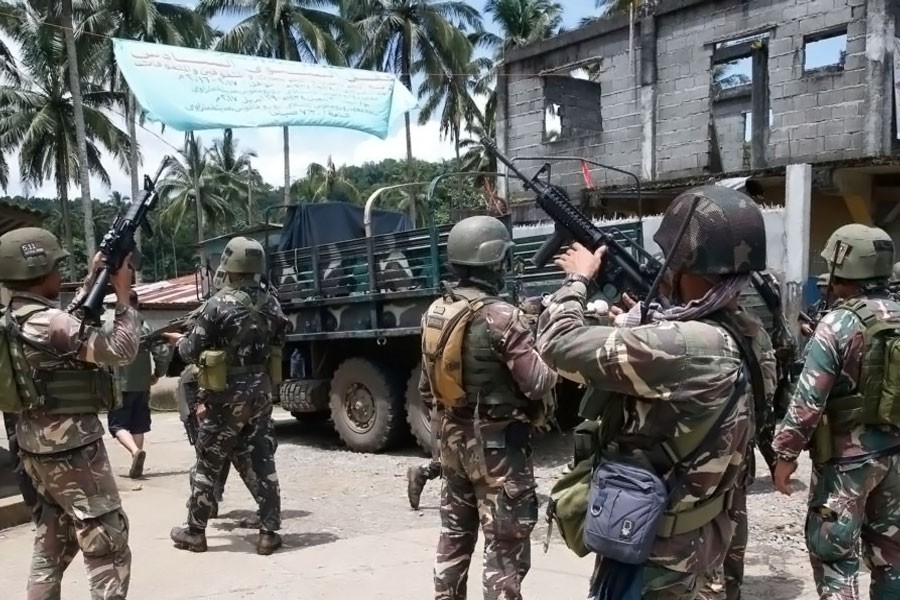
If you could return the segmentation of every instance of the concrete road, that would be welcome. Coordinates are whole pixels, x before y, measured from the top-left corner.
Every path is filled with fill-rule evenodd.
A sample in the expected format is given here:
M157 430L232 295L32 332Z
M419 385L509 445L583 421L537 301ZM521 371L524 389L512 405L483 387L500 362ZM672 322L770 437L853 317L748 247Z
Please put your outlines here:
M131 526L133 565L130 598L155 600L281 598L300 600L341 600L364 597L370 600L421 600L432 597L431 573L439 526L437 514L438 481L426 488L420 511L411 511L405 501L405 469L424 460L414 450L375 456L344 452L329 429L300 426L280 412L278 466L282 484L285 547L269 558L255 555L256 531L235 528L236 518L250 514L251 499L236 474L230 476L221 518L213 521L208 531L209 551L201 555L173 549L168 530L184 521L188 484L187 471L194 457L175 414L154 414L145 478L137 482L125 477L129 463L126 452L110 439L106 440ZM816 596L803 552L785 552L750 542L744 598L764 600L813 600ZM545 555L541 547L546 528L542 522L534 533L533 568L524 583L524 597L531 599L584 599L593 559L579 559L556 540ZM3 598L24 598L34 528L25 525L0 532L0 588ZM89 600L82 560L77 557L66 573L62 595L65 600ZM542 493L546 493L559 471L568 440L561 440L543 454L557 457L539 466L538 479ZM470 575L470 598L480 598L481 556L480 544Z

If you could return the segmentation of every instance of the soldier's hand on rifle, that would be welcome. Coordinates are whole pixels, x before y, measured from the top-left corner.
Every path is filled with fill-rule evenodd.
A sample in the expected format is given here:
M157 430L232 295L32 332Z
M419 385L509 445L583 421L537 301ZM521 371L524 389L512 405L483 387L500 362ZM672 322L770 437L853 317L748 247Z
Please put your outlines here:
M812 337L814 332L814 327L808 323L803 322L800 327L802 332L804 336L808 337Z
M195 414L198 420L198 421L202 421L205 417L207 410L206 405L202 403L198 403L195 408Z
M115 292L117 299L120 304L128 305L130 303L129 298L133 276L129 255L115 274L111 274L109 281Z
M593 253L579 243L575 241L565 254L555 260L555 264L568 274L580 275L589 279L593 279L599 271L602 265L604 256L606 251L606 247L602 246Z
M171 346L175 346L178 342L183 336L183 334L176 332L165 332L160 334L163 339Z

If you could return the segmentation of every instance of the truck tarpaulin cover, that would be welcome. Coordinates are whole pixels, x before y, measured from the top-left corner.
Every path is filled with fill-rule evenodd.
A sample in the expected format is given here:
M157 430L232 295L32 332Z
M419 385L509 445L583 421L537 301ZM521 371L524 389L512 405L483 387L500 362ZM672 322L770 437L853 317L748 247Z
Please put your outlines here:
M289 208L280 240L279 251L291 250L316 245L335 243L365 237L364 212L362 206L341 202L323 202L319 203L303 203ZM381 235L414 229L411 219L404 213L377 209L372 211L372 235Z

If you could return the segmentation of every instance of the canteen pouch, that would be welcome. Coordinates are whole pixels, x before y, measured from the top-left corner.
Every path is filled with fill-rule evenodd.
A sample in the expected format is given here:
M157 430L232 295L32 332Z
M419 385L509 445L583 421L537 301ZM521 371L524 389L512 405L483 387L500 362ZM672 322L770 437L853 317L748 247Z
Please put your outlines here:
M15 335L5 326L0 336L0 412L7 413L20 413L26 408L20 389L26 385L31 370L25 362L23 358L19 361L13 355L14 351L10 347L10 336ZM16 368L16 362L20 362L19 368L20 376Z
M602 460L592 475L584 526L583 538L584 548L610 559L627 564L638 565L646 562L654 545L661 520L667 508L668 498L667 485L655 473L637 464L623 461Z
M203 389L214 392L219 392L227 389L227 353L223 350L208 350L201 353L197 365L199 370L197 379L199 386Z
M270 346L270 354L268 362L268 371L273 388L277 388L283 380L283 349L279 346Z
M575 427L573 434L573 464L577 464L587 459L593 459L593 457L599 454L600 448L599 438L600 422L593 420L587 420Z
M567 547L579 557L583 557L590 553L589 549L585 547L584 538L585 517L587 509L591 481L592 459L587 459L576 464L575 468L556 481L551 490L547 508L547 519L551 528L555 525ZM551 533L548 529L548 538Z

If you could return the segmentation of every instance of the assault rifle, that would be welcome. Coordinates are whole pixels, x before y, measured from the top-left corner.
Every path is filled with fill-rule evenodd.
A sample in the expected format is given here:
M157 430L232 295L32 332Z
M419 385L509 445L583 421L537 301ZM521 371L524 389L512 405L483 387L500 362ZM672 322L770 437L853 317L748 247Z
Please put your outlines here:
M536 202L554 222L555 226L553 235L546 240L532 259L534 266L542 267L568 243L577 242L592 252L606 245L605 265L598 277L600 283L611 283L618 292L627 292L638 300L645 300L651 291L662 269L662 264L653 256L637 244L631 243L631 252L615 239L614 234L626 239L613 228L600 229L577 207L571 203L565 190L539 178L549 167L549 163L544 165L531 179L517 168L512 160L499 151L494 140L482 137L482 144L523 183L524 188L536 194ZM751 277L752 285L770 310L778 328L786 335L790 335L782 310L780 295L772 280L758 272L752 272ZM769 447L761 450L770 468L774 467L775 456ZM665 308L667 303L661 296L653 299Z
M155 185L168 161L164 159L154 177L144 176L144 189L141 198L134 200L124 216L118 216L112 226L100 242L99 249L105 257L105 264L96 275L93 285L87 296L76 308L81 308L86 318L98 323L103 312L103 299L107 293L110 277L119 270L136 247L134 237L140 226L148 238L152 237L153 233L149 225L148 218L156 203L157 197Z

